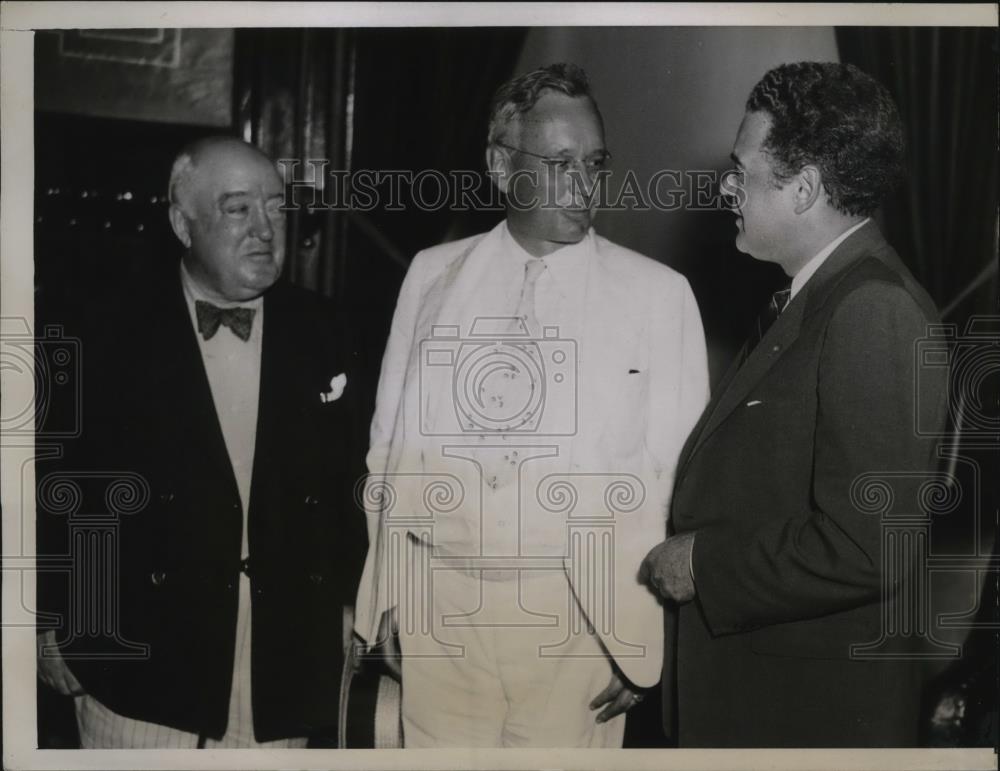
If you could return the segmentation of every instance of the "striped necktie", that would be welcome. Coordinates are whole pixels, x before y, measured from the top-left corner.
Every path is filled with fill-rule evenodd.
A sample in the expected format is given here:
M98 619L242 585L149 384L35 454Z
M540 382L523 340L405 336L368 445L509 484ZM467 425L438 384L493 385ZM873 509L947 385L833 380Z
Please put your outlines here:
M790 286L774 292L766 306L762 310L755 323L745 347L741 364L745 362L786 307L790 299L791 290Z

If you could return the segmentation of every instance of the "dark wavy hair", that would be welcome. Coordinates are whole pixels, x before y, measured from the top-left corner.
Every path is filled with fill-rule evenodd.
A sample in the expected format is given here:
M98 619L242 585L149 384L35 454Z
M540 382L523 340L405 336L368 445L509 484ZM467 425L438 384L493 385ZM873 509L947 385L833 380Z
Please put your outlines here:
M868 215L876 209L884 197L899 183L903 175L904 140L901 123L896 106L884 86L853 65L836 63L803 62L778 66L766 73L753 89L746 104L747 112L764 112L771 118L772 126L762 148L771 155L773 169L778 181L786 181L809 163L819 168L824 188L835 208L848 215Z
M487 144L493 144L501 139L512 121L535 106L543 92L550 90L558 91L572 97L584 96L592 98L588 78L583 69L571 63L557 63L548 65L514 78L501 85L495 94L491 104Z

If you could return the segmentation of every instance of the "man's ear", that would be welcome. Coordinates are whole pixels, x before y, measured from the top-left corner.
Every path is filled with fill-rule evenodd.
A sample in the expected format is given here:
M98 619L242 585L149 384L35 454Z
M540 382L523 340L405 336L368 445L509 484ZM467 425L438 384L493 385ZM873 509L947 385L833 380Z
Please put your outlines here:
M191 245L190 225L187 217L177 204L171 204L169 208L169 217L171 226L176 236L186 248L190 249Z
M501 192L506 194L508 188L510 172L509 165L509 156L505 150L495 145L490 145L486 151L486 164L488 173L491 179Z
M801 214L809 210L816 202L823 193L823 188L821 174L818 168L813 165L805 165L798 173L792 182L794 186L793 195L795 214Z

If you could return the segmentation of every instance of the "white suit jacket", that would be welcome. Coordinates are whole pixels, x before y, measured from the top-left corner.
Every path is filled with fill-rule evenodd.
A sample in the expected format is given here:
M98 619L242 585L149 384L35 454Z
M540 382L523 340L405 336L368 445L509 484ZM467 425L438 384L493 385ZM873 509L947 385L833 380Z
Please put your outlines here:
M594 478L637 480L640 495L625 493L619 512L614 514L614 550L610 582L566 558L564 569L577 601L623 672L636 686L651 686L659 680L663 651L662 611L655 595L637 579L638 568L649 549L665 537L666 519L678 456L685 440L707 403L709 388L705 343L699 311L686 279L668 267L591 233L595 257L589 261L583 320L578 342L578 427L569 442L567 473L581 475L581 490L592 491ZM421 385L421 341L427 340L449 306L474 285L486 254L492 254L505 222L488 233L424 250L415 256L401 288L382 365L371 434L365 502L370 545L356 603L356 633L373 646L382 612L396 604L386 589L392 569L384 547L388 510L418 512L426 493L420 481L422 439L420 435ZM616 493L612 485L596 500L581 502L587 514L604 515ZM387 497L377 489L387 481L392 490ZM586 591L596 580L605 590Z

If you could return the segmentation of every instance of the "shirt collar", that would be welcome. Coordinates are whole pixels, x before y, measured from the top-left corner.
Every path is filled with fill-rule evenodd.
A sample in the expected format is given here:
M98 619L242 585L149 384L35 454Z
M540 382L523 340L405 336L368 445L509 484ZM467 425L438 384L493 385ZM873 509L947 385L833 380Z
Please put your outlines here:
M789 301L795 296L843 241L870 221L870 216L845 231L827 245L807 263L803 267L792 279Z
M568 244L541 258L536 258L525 250L517 241L504 223L502 235L505 253L513 257L523 264L533 259L542 259L549 273L557 285L568 287L576 286L585 275L586 261L594 251L595 232L592 226L579 242Z

